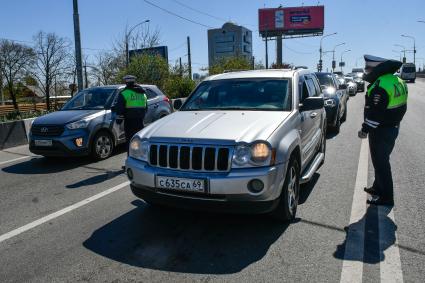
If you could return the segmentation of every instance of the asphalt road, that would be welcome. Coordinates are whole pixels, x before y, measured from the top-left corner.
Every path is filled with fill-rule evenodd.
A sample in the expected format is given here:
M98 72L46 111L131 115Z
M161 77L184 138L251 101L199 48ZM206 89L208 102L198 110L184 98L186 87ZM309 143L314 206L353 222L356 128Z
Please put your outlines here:
M362 120L363 93L349 100L347 121L342 125L340 134L328 136L325 164L315 176L311 184L303 187L297 220L289 225L283 225L265 216L225 215L152 208L134 197L126 184L126 177L121 169L126 154L121 151L108 160L94 163L87 159L63 159L51 160L31 155L26 146L0 151L0 282L222 282L380 282L423 282L425 277L425 190L425 129L425 80L419 80L414 84L409 84L409 105L392 158L394 177L396 206L391 212L364 205L365 195L360 187L363 183L372 182L373 173L366 146L356 136Z

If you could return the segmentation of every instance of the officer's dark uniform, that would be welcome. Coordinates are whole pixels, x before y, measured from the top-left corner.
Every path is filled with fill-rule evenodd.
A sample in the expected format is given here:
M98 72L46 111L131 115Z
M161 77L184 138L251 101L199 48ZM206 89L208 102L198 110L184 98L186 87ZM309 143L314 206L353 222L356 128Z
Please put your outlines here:
M393 205L393 185L390 161L390 155L394 147L397 136L398 136L400 123L407 109L407 98L408 92L406 84L403 80L394 75L395 71L401 67L402 63L398 61L385 59L369 55L365 55L366 69L370 68L372 72L365 74L364 79L370 83L365 96L364 121L361 132L369 135L369 144L371 157L375 172L375 179L372 188L365 188L365 191L372 194L372 198L368 199L368 203L379 205Z
M116 110L117 114L123 117L124 121L124 126L127 145L128 145L132 137L145 126L143 123L147 107L147 98L145 90L140 86L136 85L135 82L136 77L132 76L125 76L124 79L126 83L126 87L120 92L116 106Z

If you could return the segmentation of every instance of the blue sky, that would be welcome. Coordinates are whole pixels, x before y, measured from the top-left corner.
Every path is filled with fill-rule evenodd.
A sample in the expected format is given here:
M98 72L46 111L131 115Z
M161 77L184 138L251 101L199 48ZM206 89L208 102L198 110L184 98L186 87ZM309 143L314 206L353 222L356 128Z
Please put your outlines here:
M363 63L361 56L366 53L384 57L399 58L398 54L392 50L401 49L393 44L400 44L411 50L413 46L413 40L399 36L403 34L416 36L417 58L425 58L425 24L416 22L425 19L425 0L327 0L318 1L270 0L266 1L242 0L216 0L212 1L178 0L186 5L198 10L244 25L253 31L253 49L255 58L264 62L264 43L258 35L258 8L267 7L276 7L280 4L287 7L305 5L315 5L319 2L325 6L325 34L335 32L339 34L323 40L323 50L330 50L338 43L346 42L345 46L337 48L336 57L340 58L341 52L347 49L353 50L344 54L344 58L347 63L347 71L357 64L362 67ZM161 43L168 46L170 62L182 56L185 62L186 49L183 44L187 35L191 37L192 60L194 71L208 64L207 28L180 19L151 6L142 0L79 0L80 20L83 47L85 54L91 56L97 51L92 49L110 49L112 42L122 33L127 23L130 26L149 18L151 28L159 28L161 32ZM2 0L0 15L0 37L25 41L31 41L33 35L38 31L54 32L62 36L73 39L72 0ZM283 58L285 62L308 66L315 69L317 62L320 37L284 40ZM150 0L158 5L190 19L211 27L220 27L224 21L203 15L180 5L173 0ZM273 42L269 47L269 62L275 61L275 46ZM332 60L330 53L324 57L324 69L329 68ZM412 53L407 53L407 61L413 61ZM423 59L418 61L422 66Z

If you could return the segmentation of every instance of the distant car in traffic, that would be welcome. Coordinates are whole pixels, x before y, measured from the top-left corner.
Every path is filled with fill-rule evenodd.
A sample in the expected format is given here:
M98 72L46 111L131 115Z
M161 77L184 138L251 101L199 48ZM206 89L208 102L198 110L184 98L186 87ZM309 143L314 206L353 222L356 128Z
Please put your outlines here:
M411 63L404 63L400 69L400 78L406 81L410 81L410 82L414 83L416 78L416 68L415 64Z
M91 155L96 159L106 159L112 154L115 147L120 144L125 142L124 121L120 124L117 123L118 118L113 109L120 91L125 85L115 85L113 86L106 86L89 88L81 91L65 104L61 110L37 118L33 121L29 136L29 149L33 153L45 156L78 156ZM146 91L148 102L148 108L145 118L145 124L148 124L165 116L171 113L171 105L169 99L154 85L142 85Z
M363 92L365 89L365 83L363 79L364 73L363 74L363 69L352 69L355 70L361 70L361 72L353 72L346 75L346 76L351 77L352 77L354 81L357 85L357 92Z
M348 87L348 92L350 96L352 96L356 95L357 91L357 85L354 80L353 77L345 76L347 77L344 77L346 83Z
M329 129L337 133L340 131L340 127L341 123L345 121L347 117L347 102L348 98L347 89L347 85L341 84L334 73L329 73L315 72L316 75L320 83L323 92L323 96L325 101L325 108L327 116L327 124Z

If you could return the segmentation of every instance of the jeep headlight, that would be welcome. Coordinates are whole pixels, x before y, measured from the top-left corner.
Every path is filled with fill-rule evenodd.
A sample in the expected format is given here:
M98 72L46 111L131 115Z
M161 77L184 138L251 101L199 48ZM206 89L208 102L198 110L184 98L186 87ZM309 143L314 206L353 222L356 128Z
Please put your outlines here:
M237 167L264 166L270 165L272 158L272 151L271 147L268 143L264 142L255 142L251 144L243 144L236 146L233 156L233 164Z
M334 99L328 99L324 101L324 105L330 107L335 107L336 105L336 103Z
M136 137L133 137L130 143L129 150L129 155L130 157L144 161L148 161L149 145L148 141L142 141L139 137L135 136Z
M89 121L87 120L78 120L80 121L73 122L66 125L67 128L71 130L78 129L87 128L87 127L89 123Z

